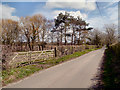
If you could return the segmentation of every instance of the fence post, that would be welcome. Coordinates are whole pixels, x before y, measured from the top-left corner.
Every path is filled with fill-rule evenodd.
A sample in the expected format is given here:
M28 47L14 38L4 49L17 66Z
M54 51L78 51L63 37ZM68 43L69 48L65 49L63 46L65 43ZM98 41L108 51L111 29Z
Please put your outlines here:
M30 52L30 58L29 56L30 59L29 60L31 65L31 50Z
M54 51L55 57L57 57L57 51L55 46Z

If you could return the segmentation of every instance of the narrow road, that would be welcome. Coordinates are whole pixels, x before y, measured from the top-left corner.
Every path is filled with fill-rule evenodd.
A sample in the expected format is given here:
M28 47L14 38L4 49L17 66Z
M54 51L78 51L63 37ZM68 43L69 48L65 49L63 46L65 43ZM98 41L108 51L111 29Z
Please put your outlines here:
M63 63L52 67L45 70L43 70L27 78L16 83L11 84L6 87L8 88L88 88L93 84L93 80L92 80L96 74L99 67L100 62L101 62L104 51L104 48L101 49L97 50L96 50L86 54L74 59Z

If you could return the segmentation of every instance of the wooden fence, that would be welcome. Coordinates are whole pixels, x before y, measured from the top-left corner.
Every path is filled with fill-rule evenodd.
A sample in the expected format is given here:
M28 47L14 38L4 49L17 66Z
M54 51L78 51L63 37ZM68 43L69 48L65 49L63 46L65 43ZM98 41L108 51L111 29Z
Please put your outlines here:
M19 66L19 64L23 63L28 62L28 64L33 63L31 62L35 62L39 60L40 63L40 59L42 61L52 58L57 57L61 57L65 55L73 54L74 52L83 51L86 49L93 49L97 47L94 45L65 45L59 46L51 45L53 46L48 45L44 48L47 50L39 51L33 51L17 52L13 52L10 46L6 47L8 46L4 46L2 51L3 53L2 61L4 60L5 62L3 64L5 67L6 65L14 67Z
M46 50L40 51L35 51L21 52L14 52L14 57L13 57L11 61L10 59L9 65L13 67L16 66L17 66L22 63L28 62L29 63L34 62L38 60L42 60L40 61L45 60L46 60L50 58L53 58L54 56L54 49L50 50Z

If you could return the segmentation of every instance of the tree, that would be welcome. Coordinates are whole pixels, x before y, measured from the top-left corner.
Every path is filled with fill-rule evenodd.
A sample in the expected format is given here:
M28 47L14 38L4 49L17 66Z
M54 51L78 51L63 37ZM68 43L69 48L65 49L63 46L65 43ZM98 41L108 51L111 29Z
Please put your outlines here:
M9 67L9 63L11 59L10 56L14 55L13 54L11 45L12 46L14 43L15 45L18 41L19 36L19 32L20 28L19 30L19 25L17 21L15 21L8 19L2 19L2 23L0 27L0 31L1 35L0 38L2 43L0 43L0 44L4 44L3 45L1 49L2 51L0 59L2 60L2 69L5 70L3 69L8 69Z
M87 29L86 26L90 25L84 21L86 20L83 20L79 17L77 17L76 26L77 24L76 29L77 33L78 31L78 36L77 40L78 44L80 44L80 40L83 38L84 43L85 42L86 34L89 33L87 32L93 28L90 29ZM81 35L82 33L82 37L81 39Z
M39 44L40 40L40 33L39 35L40 32L45 30L44 27L44 21L45 19L42 15L38 14L39 15L30 16L32 17L26 16L28 17L22 17L21 20L21 25L22 29L21 29L25 36L27 40L28 45L30 50L33 50L33 47L36 40L36 38Z
M87 24L84 19L83 21L82 18L79 17L75 18L75 17L70 15L69 13L65 12L65 14L61 13L59 14L55 20L55 27L56 31L55 29L54 32L58 32L58 37L60 34L60 40L62 44L62 39L64 36L65 46L67 43L67 37L71 37L71 44L73 44L73 41L75 45L76 43L80 44L81 36L82 33L86 33L87 32L93 28L88 28L87 30L86 26L88 26L88 22ZM83 35L86 36L85 34Z
M42 15L38 14L39 15L35 15L30 18L30 22L32 26L31 27L30 32L31 30L31 35L32 45L32 49L33 51L33 47L35 42L37 38L37 35L39 38L39 34L41 31L45 31L41 28L44 26L44 17ZM39 39L38 37L38 41L39 43Z
M75 18L72 16L70 16L70 21L72 33L71 34L71 45L73 45L75 40L76 34L75 35L76 29L76 18Z
M43 22L42 28L41 26L41 30L39 34L41 39L40 42L41 40L41 44L40 44L42 47L42 51L43 49L48 42L49 44L51 40L49 40L54 38L53 35L54 36L53 32L50 31L54 28L53 27L54 24L52 20L48 20L44 18L42 24ZM53 36L51 36L51 35L52 35Z
M24 35L22 36L25 36L26 40L30 50L32 50L30 43L30 34L31 36L30 30L30 26L29 21L30 17L28 15L27 17L23 18L25 17L21 17L21 22L20 20L21 28L21 33L22 31Z
M15 21L8 19L2 19L2 31L1 29L2 33L2 40L3 44L11 45L15 43L15 41L16 43L19 37L19 26L17 21Z
M101 43L102 37L102 32L100 30L94 29L95 30L90 33L91 35L90 36L91 44L96 45L99 47L100 44L101 46L102 41Z
M67 30L69 26L70 22L69 16L70 17L69 13L65 12L65 14L60 13L57 17L57 19L55 19L55 26L56 30L54 30L58 32L58 35L60 32L60 39L62 45L62 39L64 35L65 46L67 43L67 35L70 36L67 34Z
M46 42L50 42L49 43L53 44L53 42L54 42L56 37L54 36L58 36L54 33L56 32L53 32L54 30L53 31L54 27L54 21L52 20L47 21L49 22L48 25L47 30L48 28L47 33L47 35Z
M113 25L105 25L106 33L106 43L108 46L116 42L116 38L115 33L116 27L113 23Z

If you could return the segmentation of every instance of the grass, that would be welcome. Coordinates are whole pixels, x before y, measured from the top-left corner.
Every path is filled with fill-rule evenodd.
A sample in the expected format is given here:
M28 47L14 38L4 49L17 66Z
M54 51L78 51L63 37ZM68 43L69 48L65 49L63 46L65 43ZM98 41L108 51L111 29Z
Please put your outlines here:
M95 50L97 49L87 49L87 50L79 52L76 52L70 55L62 56L64 57L57 58L46 60L43 62L39 62L40 61L42 60L37 60L37 62L38 62L40 63L38 63L34 65L29 65L16 68L14 68L7 70L3 70L2 73L2 80L3 86L7 85L9 83L17 81L30 75L36 72L45 68L46 68L56 65L60 63L71 59L74 58L78 57L91 51ZM25 63L27 63L26 61Z
M51 63L51 64L55 65L59 63L63 62L70 59L81 56L82 55L91 51L96 50L94 49L91 49L83 51L79 52L76 52L70 55L68 55L61 57L57 59L52 60L54 59L46 61L47 63Z
M102 84L103 82L102 87L105 88L118 88L119 87L120 89L120 43L115 45L114 45L109 48L105 50L105 55L102 67L103 69L101 75L102 79L101 77Z
M26 66L18 68L11 69L7 70L3 70L2 73L2 80L3 86L14 81L16 81L28 76L37 71L41 70L43 68L36 66L38 65L28 65L30 66Z

